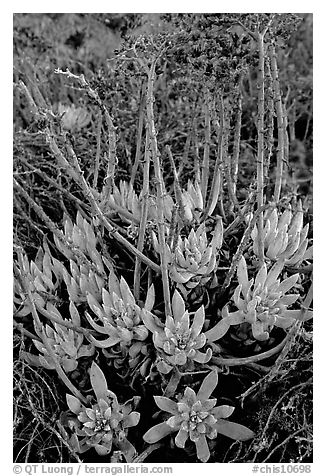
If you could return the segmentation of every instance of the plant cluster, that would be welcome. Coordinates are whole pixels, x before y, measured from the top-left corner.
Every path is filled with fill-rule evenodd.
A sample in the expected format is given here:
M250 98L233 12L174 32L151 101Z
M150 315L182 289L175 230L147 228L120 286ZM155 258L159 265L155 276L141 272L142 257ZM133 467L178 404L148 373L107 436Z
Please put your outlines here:
M33 221L33 236L23 228L15 237L14 278L14 323L23 343L18 353L25 366L43 368L52 377L57 374L62 399L56 421L57 432L72 458L97 458L101 461L139 462L151 460L158 452L189 462L221 461L231 450L230 439L240 446L239 453L258 444L260 436L248 409L236 400L252 392L252 371L257 382L274 381L285 358L302 334L310 331L312 312L312 238L306 199L284 185L291 139L286 126L289 113L281 91L283 78L279 74L280 51L297 26L298 18L290 14L210 15L194 14L128 15L124 20L118 15L95 15L88 23L129 30L114 58L92 76L90 60L84 64L86 70L58 65L53 74L62 84L72 86L72 98L54 97L39 82L42 71L26 61L17 72L16 90L21 102L21 115L31 128L18 127L14 185L18 224L29 213ZM235 381L235 392L229 391L238 375L233 368L240 368L244 378ZM32 161L31 147L44 150ZM69 41L83 43L87 31ZM52 197L47 201L45 191L50 186ZM193 99L194 85L201 81ZM52 170L48 158L56 162ZM275 138L274 117L278 127Z

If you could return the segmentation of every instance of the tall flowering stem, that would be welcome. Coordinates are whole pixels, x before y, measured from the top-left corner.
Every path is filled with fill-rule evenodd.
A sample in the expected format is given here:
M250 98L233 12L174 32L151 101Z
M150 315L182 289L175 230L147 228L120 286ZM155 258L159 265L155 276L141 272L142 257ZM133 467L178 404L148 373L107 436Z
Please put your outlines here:
M154 100L154 95L155 69L158 58L151 60L150 68L146 67L148 77L146 106L147 110L148 129L151 147L152 158L154 166L157 192L157 222L160 250L161 269L163 289L165 309L166 316L171 316L171 307L168 268L168 262L166 248L164 216L164 198L165 192L159 156L155 127L153 106Z

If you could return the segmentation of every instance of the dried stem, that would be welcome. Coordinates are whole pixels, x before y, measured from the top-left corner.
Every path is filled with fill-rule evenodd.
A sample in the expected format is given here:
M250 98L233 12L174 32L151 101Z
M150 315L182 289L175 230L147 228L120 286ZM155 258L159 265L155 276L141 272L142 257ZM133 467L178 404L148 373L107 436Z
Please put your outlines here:
M266 141L266 151L264 159L264 175L268 182L269 173L270 161L273 152L274 142L273 132L274 126L274 105L273 82L270 67L270 59L268 56L266 59L266 96L267 100L266 123L267 134Z
M226 102L226 107L224 121L223 156L223 160L226 179L229 198L228 209L231 214L234 209L238 204L237 199L235 193L235 183L233 179L231 156L228 151L229 145L230 123L230 105L228 99Z
M54 187L60 192L64 194L70 199L84 209L87 205L77 197L74 195L67 189L61 185L58 184L55 180L50 177L43 171L39 169L28 163L28 161L22 157L20 157L20 161L31 170L36 174L43 178L46 181Z
M136 152L135 157L134 163L132 168L130 182L133 186L135 179L136 175L140 161L141 153L141 145L143 128L144 118L144 112L146 97L146 86L145 81L142 86L140 102L139 111L139 116L137 136Z
M275 46L271 45L269 49L272 75L273 80L274 98L276 114L277 118L278 134L277 163L276 172L276 177L274 191L274 199L276 202L279 201L281 192L283 171L284 154L285 146L283 115L283 109L281 93L278 74L278 70Z
M141 253L143 250L148 216L149 202L149 183L150 161L149 133L147 128L146 130L145 157L145 161L143 169L143 178L142 201L142 206L138 240L137 244L137 248ZM141 263L141 260L136 256L134 275L134 284L133 288L135 299L139 301L140 289Z
M236 114L235 124L234 131L233 148L233 152L231 158L231 172L232 190L232 194L234 198L235 206L239 206L238 205L236 194L237 181L238 177L238 170L240 147L241 132L242 112L242 99L241 94L239 88L237 97Z
M150 69L146 68L148 77L146 106L147 108L147 115L149 135L151 147L152 158L154 167L157 195L157 220L158 234L160 249L160 258L162 278L163 290L166 316L172 315L169 284L168 267L168 259L166 251L165 229L164 216L164 186L160 163L158 147L157 143L153 109L154 97L155 68L157 60L153 60L151 63Z
M269 350L262 353L246 357L240 358L230 358L212 357L208 365L210 364L228 366L239 366L264 360L269 358L274 355L278 352L281 351L291 336L291 333L288 333L284 339L276 346Z
M77 80L82 88L86 91L88 95L97 105L100 109L105 119L108 129L109 144L109 148L108 165L107 172L102 191L104 196L108 195L111 192L114 181L114 177L115 167L117 162L116 149L116 127L114 126L112 118L107 108L100 98L97 92L91 88L89 84L86 80L83 74L79 75L72 74L68 69L65 72L57 68L55 71L56 74L64 75L70 78Z
M93 188L96 189L97 187L99 169L100 163L101 144L101 140L102 120L102 114L100 113L97 124L96 146L96 154L94 167L93 184Z
M258 113L257 126L258 140L257 163L257 206L259 210L264 205L264 106L265 102L264 85L265 78L264 77L265 59L264 36L262 33L257 32L256 38L258 45L259 61L257 85L258 93ZM259 214L257 225L258 230L257 243L259 259L261 266L264 262L263 225L263 214Z
M205 126L204 124L205 132L204 153L202 165L201 178L201 188L204 205L206 203L206 199L208 183L209 173L209 159L210 151L211 129L211 117L209 105L209 101L208 92L206 92L205 95Z

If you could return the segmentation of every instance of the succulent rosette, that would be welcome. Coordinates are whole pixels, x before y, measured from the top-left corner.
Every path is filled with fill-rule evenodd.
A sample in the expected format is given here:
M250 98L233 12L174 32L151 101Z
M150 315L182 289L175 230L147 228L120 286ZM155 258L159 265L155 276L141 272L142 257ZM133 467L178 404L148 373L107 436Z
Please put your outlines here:
M132 366L137 360L137 356L142 352L143 354L147 352L147 348L144 342L148 335L148 330L143 321L143 318L146 311L151 311L154 304L155 295L153 285L148 291L145 303L144 308L140 308L136 303L135 299L127 283L124 278L119 281L112 271L109 277L109 291L103 288L102 293L102 303L100 304L91 294L87 293L87 300L91 309L97 317L95 320L87 311L85 314L88 321L94 330L101 334L106 336L106 339L100 340L93 337L92 340L95 346L105 349L118 345L122 357L128 355L130 359L129 362Z
M106 260L96 249L97 243L97 239L92 225L87 222L78 211L76 218L76 222L74 225L69 217L65 217L64 224L64 234L66 242L71 245L71 249L61 242L55 234L53 237L58 250L69 260L70 273L60 261L53 259L53 271L61 275L66 285L70 300L78 304L86 301L86 297L87 291L97 297L101 296L101 291L104 285L104 280L105 270L104 265ZM89 261L85 260L81 264L80 260L77 261L74 253L74 249L82 252ZM92 263L94 269L91 269L90 263Z
M275 206L272 210L267 210L264 217L263 240L264 248L266 257L271 260L276 261L280 259L284 259L287 266L298 266L304 260L312 258L312 247L308 248L308 238L309 224L303 225L303 212L301 200L298 200L296 212L294 214L290 204L280 216ZM258 231L256 225L251 234L253 241L253 251L258 256Z
M66 372L73 372L78 366L78 359L82 357L89 357L94 354L95 348L93 344L83 344L84 337L81 333L54 322L53 327L45 324L45 331L47 342L50 346L57 360ZM48 369L55 369L56 366L44 343L33 339L34 345L42 355L36 356L27 352L23 352L22 355L29 363L36 365L40 365ZM80 327L80 317L77 309L71 301L69 307L71 318L68 322L76 327ZM55 318L65 322L60 313L52 304L47 303L47 313Z
M258 340L267 340L271 331L274 326L286 329L292 325L294 321L303 319L303 314L301 310L289 310L288 307L295 303L299 297L299 294L285 294L295 286L299 277L298 273L291 276L281 281L278 277L284 266L284 259L276 262L268 272L265 262L259 270L255 278L249 281L246 262L242 256L237 269L238 284L233 296L233 301L238 310L234 312L228 312L227 308L224 308L223 317L230 325L237 325L245 322L251 325L253 337ZM304 319L306 320L312 317L311 311L306 311Z
M156 425L148 430L143 437L146 442L151 444L156 442L166 436L176 432L175 443L177 447L184 448L188 439L195 444L198 459L203 462L207 462L210 456L210 450L208 444L207 439L212 440L216 438L219 433L233 439L243 441L254 437L253 432L245 426L225 420L234 412L234 407L227 405L216 406L217 399L210 397L218 382L218 372L212 371L204 379L197 393L191 388L187 387L182 395L175 401L165 397L158 396L154 397L156 403L159 408L165 412L173 415L165 421Z
M74 429L74 433L70 439L70 443L76 452L83 453L93 447L99 455L107 455L111 453L113 449L120 450L124 455L127 462L130 462L136 453L135 449L131 443L127 440L128 429L138 424L140 416L138 412L132 411L134 404L139 400L138 396L122 405L119 403L115 394L107 388L107 384L103 373L96 363L93 362L90 372L92 387L96 396L96 403L88 406L72 395L67 395L67 403L70 410L77 417L68 418L66 423L69 427Z
M28 277L28 286L34 301L37 305L43 308L45 305L46 300L55 299L58 287L60 283L61 276L54 268L54 259L47 248L45 252L40 246L34 261L29 261L26 255L22 254L21 264L15 263L18 272ZM16 317L22 317L31 313L31 307L22 288L20 281L17 279L14 280L14 311ZM56 279L54 281L54 275Z
M109 209L111 204L112 212L117 212L122 220L128 223L132 223L132 221L140 222L141 217L143 196L142 192L138 195L135 191L131 183L124 181L120 181L119 186L113 185L113 191L108 200L104 205L104 207ZM174 208L174 202L172 198L169 194L165 194L163 201L163 207L164 215L167 221L171 221L173 206ZM148 219L151 221L157 221L157 207L155 197L149 195L148 200ZM127 216L129 215L123 212L127 212L132 215L132 219Z
M217 251L222 246L223 234L223 229L222 220L218 219L211 241L209 243L204 222L196 230L192 229L187 237L183 238L179 236L176 246L167 247L167 251L169 263L169 275L171 279L185 295L200 284L205 284L211 278L211 274L216 266L216 261ZM153 233L154 247L158 252L159 248L157 239Z
M207 349L206 354L199 350L206 344L206 338L205 334L201 332L205 318L204 306L202 306L195 312L191 324L189 312L185 310L185 304L179 292L175 290L172 300L172 310L173 316L167 316L164 325L150 313L146 312L143 319L146 326L153 334L153 342L160 355L161 360L159 360L157 366L159 371L163 373L167 373L171 371L173 367L185 366L191 362L205 363L209 361L212 355L211 349Z

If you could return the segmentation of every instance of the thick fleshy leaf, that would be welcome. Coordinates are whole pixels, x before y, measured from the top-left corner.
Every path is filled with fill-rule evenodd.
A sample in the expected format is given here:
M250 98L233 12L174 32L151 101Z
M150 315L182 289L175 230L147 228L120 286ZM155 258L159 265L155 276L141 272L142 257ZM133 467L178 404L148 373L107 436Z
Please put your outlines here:
M102 290L102 294L103 306L104 306L109 309L113 308L114 307L111 294L104 288Z
M201 402L202 406L202 411L208 411L212 409L213 409L216 404L217 400L216 398L212 398L214 399L209 399L204 402Z
M192 388L188 387L187 386L184 392L184 396L181 400L186 402L188 406L192 406L195 402L199 400L195 392Z
M131 412L130 414L126 416L123 420L123 428L127 428L136 426L138 423L140 419L140 413L138 412Z
M99 367L95 362L93 362L90 371L90 376L91 384L95 393L97 400L101 399L106 400L108 393L107 383L104 375L102 371Z
M36 340L33 340L33 342L38 351L44 353L46 350L44 343Z
M163 374L167 374L171 371L173 367L166 362L162 360L158 362L156 366L158 371Z
M268 288L269 286L273 285L276 280L283 269L284 265L284 261L282 258L275 263L269 271L265 282L265 286Z
M97 347L102 348L106 348L111 347L115 345L121 341L121 339L117 334L114 336L112 336L106 339L101 341L96 339L92 336L90 335L89 337L94 345Z
M37 356L28 352L22 351L20 353L20 357L26 362L31 365L36 366L42 366L41 362L40 364L39 356Z
M59 311L58 310L52 303L48 302L46 306L47 311L55 317L61 320L62 321L63 319Z
M120 283L121 297L124 302L125 306L126 304L135 305L135 299L127 283L123 277L121 277Z
M72 322L75 326L80 326L80 316L78 311L74 303L72 302L70 302L69 307L70 314Z
M284 296L277 301L277 306L282 305L287 306L291 305L295 302L296 302L299 297L299 294L290 294Z
M185 304L183 299L179 292L176 290L174 293L172 300L172 307L173 317L176 323L180 321L185 312Z
M233 413L234 409L234 407L227 405L222 405L212 409L211 414L217 419L223 418L227 418Z
M220 249L222 245L223 241L223 224L222 219L223 218L219 217L216 224L211 242L210 246L211 245L213 249Z
M205 378L203 381L197 394L197 399L204 402L204 401L208 400L211 394L215 388L218 382L218 375L216 371L211 371Z
M258 321L252 323L252 329L253 337L258 340L261 341L267 340L269 338L269 334L268 332L264 330L264 325L262 322Z
M212 351L209 347L206 352L205 354L199 351L196 351L196 355L193 358L193 360L199 363L206 363L211 359L212 355Z
M144 306L146 310L151 311L154 305L155 301L155 289L153 283L148 290Z
M109 447L102 445L98 444L94 446L95 450L96 451L98 455L103 456L108 455L110 453L111 449L111 444Z
M294 320L293 318L289 317L286 318L281 316L276 316L275 325L275 326L279 327L283 329L287 329L288 328L293 324Z
M103 314L103 310L98 302L93 295L88 292L86 292L87 301L89 306L94 313L95 313L97 317L102 318Z
M82 411L83 407L83 406L79 400L79 399L72 395L68 394L66 394L66 398L67 404L70 410L77 415Z
M245 315L243 311L241 310L229 313L227 306L225 306L222 311L223 319L227 319L230 325L237 325L245 321Z
M214 426L218 433L222 434L232 439L241 441L245 441L254 437L254 433L248 428L240 424L224 420L219 420Z
M208 343L214 342L222 338L227 332L229 330L230 324L229 320L226 318L224 319L223 319L219 322L211 329L205 332L206 337Z
M103 326L98 325L93 319L91 315L86 311L85 314L85 316L93 328L95 330L100 333L104 334L108 334L108 327L110 326L106 325L105 327Z
M187 361L187 357L184 351L179 352L181 353L176 353L170 358L173 358L175 365L179 365L180 366L185 365Z
M127 463L131 463L136 454L136 450L134 446L125 437L124 439L117 441L116 444L120 451L121 451L125 458Z
M111 271L109 275L109 291L112 296L113 291L114 292L119 296L120 299L122 297L121 294L119 281L117 277L113 271Z
M188 330L189 332L189 323L190 325L189 317L189 313L186 311L183 315L179 322L179 332L182 333L182 334L187 332Z
M246 262L244 257L243 255L239 261L237 269L237 275L239 284L241 284L244 293L247 293L249 286L247 267Z
M305 256L308 244L308 239L305 239L300 245L294 254L289 258L291 259L286 260L286 264L289 266L290 265L296 265L294 264L299 263L303 260L306 259Z
M205 318L205 312L203 304L195 313L194 315L193 322L191 328L191 337L196 338L200 333L204 324Z
M267 277L267 268L265 263L264 263L259 270L256 276L255 281L254 288L256 289L259 285L261 288L261 289L263 288Z
M159 322L157 318L150 312L146 309L142 309L141 317L147 329L149 329L153 334L156 332L159 334L163 332L163 323L161 326L157 323Z
M178 272L175 267L171 267L169 271L170 275L170 278L174 281L178 283L182 283L183 284L190 280L194 275L193 273L187 272L181 272L180 268L179 270L178 268Z
M293 275L286 279L281 282L278 288L278 291L282 292L282 294L284 294L290 290L296 283L299 277L299 274L297 273Z
M201 461L205 463L209 460L210 456L210 453L207 441L205 436L204 435L200 435L200 437L195 442L197 454L198 459Z
M157 425L156 425L148 430L143 436L144 441L150 444L156 443L157 442L166 436L176 431L164 422Z
M185 446L185 444L189 436L189 435L188 431L181 429L180 429L177 434L175 438L175 442L177 447L182 448L186 447Z
M313 311L309 310L303 311L305 310L286 310L282 312L282 317L287 318L291 318L296 319L300 321L305 321L310 320L313 316Z
M154 401L155 399L156 404L161 410L174 414L178 414L178 408L177 403L173 401L166 397L160 396L154 396Z

